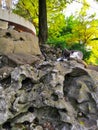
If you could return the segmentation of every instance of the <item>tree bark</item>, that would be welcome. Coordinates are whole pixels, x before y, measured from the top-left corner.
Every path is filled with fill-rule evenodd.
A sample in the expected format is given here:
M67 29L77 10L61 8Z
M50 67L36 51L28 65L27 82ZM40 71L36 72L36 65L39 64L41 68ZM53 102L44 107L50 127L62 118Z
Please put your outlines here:
M45 44L47 40L48 34L47 21L47 11L46 0L39 0L39 43L41 44Z

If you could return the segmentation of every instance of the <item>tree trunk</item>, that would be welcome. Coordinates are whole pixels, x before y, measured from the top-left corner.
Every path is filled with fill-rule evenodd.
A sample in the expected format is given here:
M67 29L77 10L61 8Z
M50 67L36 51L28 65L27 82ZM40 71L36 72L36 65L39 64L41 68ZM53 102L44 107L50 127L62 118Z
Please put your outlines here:
M44 44L47 40L48 33L47 22L47 13L46 0L39 0L39 42L40 44Z

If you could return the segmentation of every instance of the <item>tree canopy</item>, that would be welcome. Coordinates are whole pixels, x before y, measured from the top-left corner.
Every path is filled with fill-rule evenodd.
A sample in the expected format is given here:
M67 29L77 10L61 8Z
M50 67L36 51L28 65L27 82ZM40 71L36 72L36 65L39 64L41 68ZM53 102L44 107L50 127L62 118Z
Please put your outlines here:
M96 14L88 15L87 14L87 10L88 10L90 6L87 2L86 0L77 0L77 2L81 2L83 6L82 6L81 10L74 15L71 15L68 17L67 18L65 13L64 15L64 10L66 7L68 2L72 2L74 0L46 0L46 8L47 18L46 20L48 28L48 38L47 43L52 45L55 46L61 47L61 49L64 49L66 47L70 49L75 49L83 51L84 55L84 58L88 63L93 64L98 64L98 19L95 18ZM39 6L39 1L37 0L19 0L19 1L14 11L16 13L19 15L20 15L32 22L35 26L38 32L39 28L38 24L40 11L38 10ZM40 36L42 34L44 34L45 37L47 37L47 35L45 36L46 33L44 32L40 32Z

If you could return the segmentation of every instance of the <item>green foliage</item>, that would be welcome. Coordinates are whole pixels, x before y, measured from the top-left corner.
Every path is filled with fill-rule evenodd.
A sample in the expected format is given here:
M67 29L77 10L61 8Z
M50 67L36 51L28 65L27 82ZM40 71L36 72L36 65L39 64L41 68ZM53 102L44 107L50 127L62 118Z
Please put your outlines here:
M55 14L53 21L52 19L51 22L48 23L49 28L48 31L49 29L48 35L49 35L47 43L57 47L63 48L62 49L66 47L65 36L65 34L63 30L65 27L66 23L64 15L61 13L57 13L59 14Z
M80 16L80 15L76 17L75 16L71 16L65 19L60 13L57 17L56 19L56 16L52 24L52 26L50 23L49 32L49 36L48 43L49 43L55 46L62 48L62 49L67 48L73 50L73 49L82 51L84 55L84 59L87 63L92 64L98 65L98 46L96 45L97 43L98 45L97 37L98 39L98 29L97 31L98 25L98 20L97 20L93 17L96 15L86 16ZM87 47L89 46L94 48L92 50L88 50ZM95 43L95 42L96 40L96 44ZM95 44L95 46L93 45Z
M39 15L38 8L38 0L19 0L17 6L16 4L16 8L12 11L15 13L25 18L33 23L37 29L38 31L38 19ZM66 6L66 0L47 0L47 11L48 23L50 23L53 19L56 13L57 14L58 14L62 12L62 11Z
M38 27L38 0L33 1L35 0L19 0L17 6L16 4L16 8L12 11L15 13L23 17L31 22L37 27Z
M65 48L78 50L82 51L84 55L84 59L87 63L92 64L96 64L98 65L98 24L98 20L96 19L95 18L95 14L93 14L89 16L85 15L88 13L86 12L89 8L89 5L86 0L82 0L83 6L81 9L81 11L76 13L74 17L74 15L72 15L66 18L65 17L63 13L63 10L66 6L66 2L71 2L74 0L47 0L47 4L48 28L48 39L47 43L60 48L63 49ZM34 24L37 30L38 30L38 0L19 0L19 3L18 3L14 12L24 17L30 21ZM90 51L88 51L87 48L89 46L93 49ZM79 1L80 3L80 0Z
M49 29L49 34L48 32L49 36L49 37L54 38L54 37L58 37L62 36L63 28L65 28L65 19L63 14L59 14L55 15L55 16L53 20L50 20L52 21L48 23Z
M98 41L96 39L95 41L91 41L89 44L89 45L92 49L92 52L88 60L86 61L90 64L98 65Z
M66 47L65 39L62 37L58 37L60 38L52 38L48 39L47 44L49 44L53 46L61 48L63 51L64 47L65 49Z

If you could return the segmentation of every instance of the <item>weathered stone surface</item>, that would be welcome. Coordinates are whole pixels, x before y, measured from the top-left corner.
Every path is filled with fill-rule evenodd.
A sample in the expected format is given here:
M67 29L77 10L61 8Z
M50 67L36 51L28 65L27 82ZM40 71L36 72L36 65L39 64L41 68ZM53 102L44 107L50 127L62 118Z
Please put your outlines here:
M38 38L35 36L29 33L24 32L20 32L20 33L14 30L0 30L0 54L1 54L16 53L14 54L19 53L28 54L37 55L41 55L41 53L38 43Z
M11 67L15 67L21 65L27 64L34 65L40 64L44 59L41 55L39 56L35 56L30 54L16 53L18 54L10 53L8 54L2 55L1 58L0 63L0 67L6 66L7 65Z
M88 65L88 69L98 71L98 66L96 65Z
M97 115L98 107L98 103L97 99L98 95L98 83L97 79L98 77L98 73L97 71L95 72L91 70L84 69L81 65L77 67L78 66L69 66L69 62L55 62L51 61L47 62L45 61L33 67L33 66L27 64L15 67L16 68L11 69L7 68L8 69L1 68L0 71L2 74L4 69L7 72L6 70L9 69L8 74L9 76L5 77L3 81L1 78L0 95L0 125L2 130L4 130L4 128L8 128L14 130L18 129L19 130L25 129L36 130L87 130L91 129L92 130L96 130L98 126L97 127L98 113Z
M19 53L11 53L0 56L0 130L97 130L98 128L98 72L83 67L85 66L73 60L58 62L56 60L59 56L61 52L56 54L52 51L55 50L50 48L45 45L43 49L46 47L45 60L41 57L29 54ZM11 38L15 40L20 43L20 37L14 35L15 32L11 34ZM25 40L25 38L29 40L30 37L24 33L21 40ZM3 35L3 32L0 36ZM41 50L42 52L42 47Z
M56 61L57 59L57 58L61 57L62 50L60 48L56 48L52 46L50 46L46 44L44 45L40 45L40 47L41 51L45 58L45 60L46 60L50 61L48 60Z
M4 38L0 38L0 56L2 54L13 53L14 47L13 41L12 41L9 39Z
M0 80L4 80L4 79L9 77L9 76L13 70L13 68L7 66L3 66L5 67L0 68Z
M0 20L0 29L7 29L8 27L8 22L7 22Z

